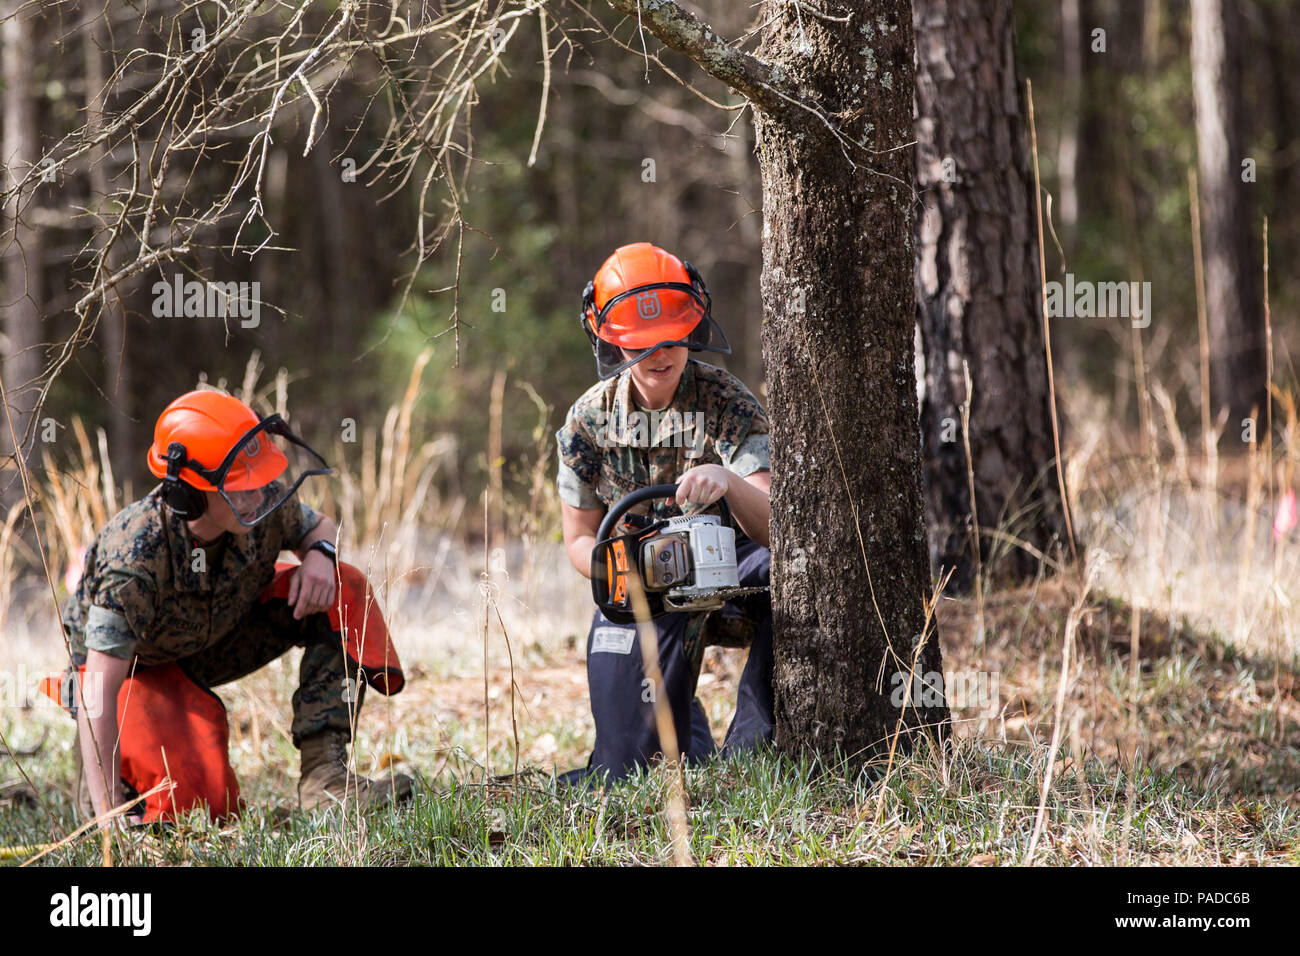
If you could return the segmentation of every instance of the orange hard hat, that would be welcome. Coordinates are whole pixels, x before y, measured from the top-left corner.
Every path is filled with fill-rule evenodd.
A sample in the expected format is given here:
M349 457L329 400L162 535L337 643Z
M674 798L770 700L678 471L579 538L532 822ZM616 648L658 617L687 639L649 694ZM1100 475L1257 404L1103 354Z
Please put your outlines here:
M211 390L197 390L182 395L167 406L157 420L153 443L147 455L149 470L159 479L167 476L170 446L177 442L184 447L187 463L180 469L178 477L191 487L207 491L219 490L212 480L195 470L193 464L212 474L222 466L231 450L262 422L259 416L247 405L233 396ZM236 491L260 488L277 479L289 465L286 456L270 439L269 435L263 434L246 443L224 473L221 484L225 490Z
M662 347L680 346L729 354L730 347L710 314L711 299L700 273L688 262L646 241L622 246L607 258L583 292L581 322L594 348L601 377L606 379ZM623 349L640 353L630 360L621 355Z

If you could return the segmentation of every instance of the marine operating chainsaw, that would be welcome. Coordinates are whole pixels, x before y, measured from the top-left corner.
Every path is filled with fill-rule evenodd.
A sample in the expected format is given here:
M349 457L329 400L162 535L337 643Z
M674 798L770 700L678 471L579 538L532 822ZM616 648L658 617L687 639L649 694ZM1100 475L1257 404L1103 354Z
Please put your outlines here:
M654 485L629 493L613 505L602 520L592 554L591 575L593 598L607 619L620 625L636 622L633 593L639 582L652 618L675 612L701 613L718 609L732 599L767 591L766 587L740 587L735 543L736 531L725 497L716 502L719 514L693 514L664 519L628 514L630 508L648 500L676 497L678 484ZM621 519L631 529L621 534L615 534Z

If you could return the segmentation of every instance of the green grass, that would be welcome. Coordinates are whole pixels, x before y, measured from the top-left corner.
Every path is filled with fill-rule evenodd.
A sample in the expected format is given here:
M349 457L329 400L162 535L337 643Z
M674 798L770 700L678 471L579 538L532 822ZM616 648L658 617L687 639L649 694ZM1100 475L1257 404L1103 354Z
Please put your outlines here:
M879 767L855 774L820 772L767 751L728 761L717 760L686 773L690 848L695 862L708 865L1023 864L1037 810L1047 748L959 743L945 760L931 750L898 764L883 781ZM201 813L172 828L114 834L112 856L117 865L319 866L324 865L665 865L672 859L665 807L669 778L661 767L603 791L558 790L549 775L530 770L517 782L476 782L471 778L425 780L414 802L363 816L332 810L310 814L286 810L288 800L260 802L226 828L213 827ZM1033 861L1040 864L1300 864L1300 812L1283 803L1225 798L1141 767L1135 775L1095 760L1079 765L1058 757L1055 785L1047 803L1046 824ZM44 806L17 805L0 811L0 844L44 844L55 829L70 833L76 824L68 793L55 786L43 791ZM42 858L44 864L97 865L103 856L99 838L90 833ZM60 772L49 760L39 774ZM1128 824L1129 786L1135 787Z

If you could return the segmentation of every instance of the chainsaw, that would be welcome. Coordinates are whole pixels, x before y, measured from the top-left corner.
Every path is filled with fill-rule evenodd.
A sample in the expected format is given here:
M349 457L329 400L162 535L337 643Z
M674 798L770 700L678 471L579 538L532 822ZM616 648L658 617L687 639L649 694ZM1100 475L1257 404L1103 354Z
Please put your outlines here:
M675 612L702 613L718 609L735 598L767 591L765 587L740 587L735 544L736 530L725 497L716 502L719 514L682 515L666 519L627 514L630 508L647 500L676 497L678 484L653 485L630 493L613 505L600 524L592 554L591 579L594 600L608 620L619 625L636 622L631 592L638 582L648 604L651 619ZM621 535L615 533L621 518L630 529Z

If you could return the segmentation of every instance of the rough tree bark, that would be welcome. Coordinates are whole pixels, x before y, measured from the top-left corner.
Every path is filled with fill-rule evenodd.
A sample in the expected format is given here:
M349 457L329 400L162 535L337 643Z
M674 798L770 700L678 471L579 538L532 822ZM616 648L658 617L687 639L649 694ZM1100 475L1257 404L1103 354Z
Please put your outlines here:
M1238 12L1228 0L1191 0L1191 50L1207 310L1211 353L1211 399L1213 412L1228 406L1230 431L1255 410L1262 414L1267 399L1264 337L1257 246L1252 223L1250 193L1254 185L1242 181L1242 162L1245 156L1238 119L1242 113Z
M41 279L42 252L39 233L22 213L32 194L25 191L4 205L0 236L0 308L4 316L3 374L15 430L21 443L35 404L37 379L41 372L41 305L44 300ZM5 0L0 5L0 54L3 58L3 128L0 134L0 161L5 189L10 190L40 159L33 80L35 65L34 17L40 12L31 6L20 14L20 0ZM7 507L22 498L21 486L8 460L0 471L0 501ZM7 457L15 453L8 427L0 409L0 447Z
M1032 169L1022 91L1016 75L1012 0L914 0L917 47L916 111L917 179L923 206L916 224L917 258L916 294L925 368L921 419L933 569L956 567L950 587L961 592L973 585L975 562L967 455L963 442L961 407L967 400L962 361L967 362L972 382L969 435L978 522L983 530L1005 525L1008 531L1045 553L1065 537L1064 520L1057 483L1041 318L1041 290L1034 214ZM979 551L985 563L995 548L1007 552L996 568L999 579L1014 582L1037 572L1039 558L982 534Z
M914 354L912 106L913 56L911 5L905 0L823 3L815 16L783 3L766 3L758 18L767 25L756 57L739 52L674 3L644 3L639 13L646 29L749 98L754 107L763 191L763 336L773 440L772 539L778 747L788 753L849 756L855 762L877 755L901 726L905 748L919 726L946 727L939 644L923 610L931 595L923 513ZM617 10L637 17L637 0L609 0ZM912 666L931 688L910 694Z

